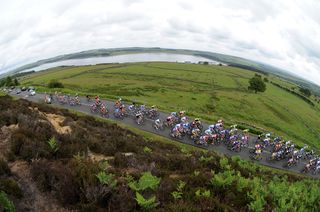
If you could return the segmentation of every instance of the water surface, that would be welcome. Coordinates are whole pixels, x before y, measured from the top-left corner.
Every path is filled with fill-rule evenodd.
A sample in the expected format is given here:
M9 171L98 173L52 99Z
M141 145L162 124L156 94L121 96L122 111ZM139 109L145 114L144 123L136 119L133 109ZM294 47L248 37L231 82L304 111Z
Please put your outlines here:
M178 54L166 53L138 53L134 54L130 54L110 56L98 57L75 59L61 61L50 63L45 64L29 69L24 70L23 72L32 71L30 70L39 71L44 70L55 67L62 66L71 66L92 65L106 63L117 63L140 62L149 62L153 61L168 62L182 62L197 63L200 61L207 61L211 63L217 63L216 61L208 59L198 56Z

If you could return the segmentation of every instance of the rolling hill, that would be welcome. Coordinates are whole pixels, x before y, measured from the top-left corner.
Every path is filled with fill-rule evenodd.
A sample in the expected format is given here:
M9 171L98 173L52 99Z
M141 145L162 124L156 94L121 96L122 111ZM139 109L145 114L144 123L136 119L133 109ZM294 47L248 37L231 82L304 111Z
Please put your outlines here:
M320 148L319 140L320 134L318 126L320 122L320 108L319 103L298 93L298 86L271 74L262 76L268 80L266 93L256 94L248 91L248 80L254 76L255 72L228 66L224 66L155 62L149 63L134 63L112 64L72 67L59 67L21 77L21 84L27 86L37 86L38 91L52 92L56 90L66 93L86 95L99 95L105 98L114 99L121 97L128 101L134 101L150 105L157 105L160 109L168 112L186 110L188 116L198 117L213 122L221 118L231 124L236 123L245 127L252 127L264 131L269 131L291 140L300 145L307 144L318 149ZM60 81L64 85L64 89L50 89L46 86L52 79Z
M62 55L42 60L29 64L23 66L10 71L1 75L0 74L0 78L6 76L10 75L48 63L66 60L75 59L87 58L94 57L102 57L125 54L144 53L156 52L157 53L163 52L199 56L206 58L211 59L222 62L228 64L232 66L243 68L264 73L271 73L277 75L293 82L303 87L306 87L310 89L315 93L320 96L320 87L311 82L305 80L291 73L281 69L276 68L267 64L229 55L222 54L204 51L200 51L183 49L173 49L153 47L153 48L132 47L130 48L124 48L102 49L98 49L90 50L74 53Z

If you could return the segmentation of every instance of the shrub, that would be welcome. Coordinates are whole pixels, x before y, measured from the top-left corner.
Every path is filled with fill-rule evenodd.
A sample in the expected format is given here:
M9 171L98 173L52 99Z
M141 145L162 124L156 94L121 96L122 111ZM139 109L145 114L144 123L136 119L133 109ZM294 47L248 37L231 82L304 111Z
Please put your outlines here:
M12 133L11 140L11 149L13 153L21 158L29 161L34 158L38 157L42 157L49 158L50 153L48 148L45 142L38 140L40 138L38 137L33 136L32 131L26 130L22 128L21 128Z
M211 194L210 190L204 190L202 193L201 189L198 189L195 193L196 197L201 198L201 197L208 198L209 198Z
M175 200L180 199L182 199L182 195L183 193L179 191L174 191L172 192L171 193L171 194Z
M214 157L212 156L208 157L202 156L199 158L199 161L206 163L214 159Z
M167 165L164 167L161 168L165 168L170 171L177 171L186 172L190 172L195 169L194 164L190 163L190 158L186 157L186 155L176 154L170 154L166 155L166 158L163 158L163 162L165 162L165 164L161 164L161 166L163 165Z
M109 201L108 202L108 211L119 211L128 212L135 211L136 209L136 201L134 198L134 192L126 186L124 185L118 185L116 189L112 192L112 195Z
M249 80L249 84L248 88L249 90L253 90L255 93L260 92L264 92L266 90L266 86L264 81L261 79L261 75L257 75L257 73L254 77Z
M260 197L256 197L256 199L252 202L248 205L250 206L248 206L250 210L260 212L264 211L264 206L266 202L265 201L262 197L258 196Z
M227 170L221 173L215 174L210 181L211 185L219 187L221 187L225 188L231 185L235 179L234 175L234 171Z
M59 150L59 146L55 138L53 137L49 139L47 143L48 143L52 153L55 154L57 154L55 153Z
M311 92L308 88L304 88L302 87L298 89L300 90L299 91L306 96L309 97L311 96Z
M184 147L183 146L180 150L182 153L187 154L190 152Z
M96 176L99 180L99 182L103 185L107 185L113 188L114 187L116 186L117 182L118 181L114 179L114 174L108 174L104 171L99 172Z
M154 196L148 199L146 199L138 192L136 192L136 198L135 198L139 206L143 208L143 209L150 210L154 208L159 204L154 201L156 201L156 197Z
M73 155L73 157L76 161L76 162L80 163L81 161L85 159L85 154L83 154L79 152L77 154Z
M143 151L146 153L151 153L152 152L152 148L151 150L150 148L146 146L147 147L144 147Z
M5 192L10 195L12 195L16 197L21 198L23 196L20 188L16 181L15 181L11 179L0 179L0 190L1 190Z
M142 191L148 188L153 189L151 190L155 190L157 189L161 179L155 176L154 176L149 172L144 172L142 176L140 177L139 181L134 181L129 183L129 187L135 191Z
M195 177L196 175L196 177L199 176L200 172L200 171L195 170L193 173Z
M0 159L0 176L3 175L10 175L11 173L11 172L8 166L7 162L2 159Z
M182 192L186 184L185 182L180 180L178 185L177 186L177 190L171 193L171 194L175 200L180 199L182 199L183 192Z
M219 160L220 166L222 169L230 169L230 167L229 162L227 157L223 157Z
M55 80L51 80L48 84L48 87L51 88L64 88L64 85L60 82Z
M104 171L105 170L107 170L110 166L109 162L106 160L105 161L101 161L99 164L99 168Z
M41 160L39 161L33 162L31 165L31 174L33 179L36 183L38 188L42 191L49 191L53 188L52 187L50 180L50 177L54 175L53 174L49 163L45 160Z
M4 207L8 212L14 212L15 210L14 203L13 205L12 201L8 200L10 199L8 198L6 193L2 191L0 191L0 205Z
M126 156L120 152L117 152L114 157L114 162L113 162L115 167L120 168L126 168L128 165L128 160Z
M238 123L237 121L237 128L241 130L249 130L250 133L257 135L263 134L264 133L260 130L254 128L254 126L247 126L247 124L245 123Z
M250 210L257 211L264 211L264 206L266 203L264 196L265 196L265 192L264 187L262 184L262 180L255 177L254 177L250 184L252 188L252 189L247 195L252 201L250 202L248 206ZM288 210L284 210L282 211L286 211Z
M111 191L108 187L98 185L98 181L97 177L94 173L99 173L99 168L96 164L89 161L84 160L78 161L74 159L70 159L66 164L64 161L60 161L50 162L46 160L42 160L35 162L31 163L31 171L33 178L37 183L38 187L42 190L47 191L53 191L61 202L65 204L76 204L80 202L88 202L95 201L102 198Z

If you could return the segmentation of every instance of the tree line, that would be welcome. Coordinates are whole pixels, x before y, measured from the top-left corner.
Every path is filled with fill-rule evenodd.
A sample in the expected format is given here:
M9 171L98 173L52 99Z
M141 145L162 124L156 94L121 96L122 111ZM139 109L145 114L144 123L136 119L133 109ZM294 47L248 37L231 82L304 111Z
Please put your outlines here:
M0 87L7 86L16 86L20 85L20 84L17 78L13 78L9 76L5 78L0 80Z

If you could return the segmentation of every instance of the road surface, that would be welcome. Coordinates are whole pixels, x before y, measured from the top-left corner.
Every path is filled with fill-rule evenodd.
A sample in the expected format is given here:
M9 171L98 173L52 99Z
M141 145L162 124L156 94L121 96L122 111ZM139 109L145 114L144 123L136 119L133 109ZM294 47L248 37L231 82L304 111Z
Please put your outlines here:
M110 115L109 119L115 120L145 131L153 133L170 139L174 142L179 142L187 144L201 148L211 150L229 156L238 155L241 159L250 160L250 155L249 150L253 149L254 143L253 141L256 140L256 136L252 135L250 136L249 147L245 148L242 148L241 152L234 152L227 149L225 145L215 145L201 146L197 145L190 139L186 137L181 140L171 139L173 138L169 135L170 131L168 128L163 131L156 131L152 126L152 120L148 119L143 125L138 125L132 117L127 117L122 120L113 117L113 112L114 102L107 100L101 100L106 104L109 111ZM291 167L290 169L284 168L285 160L281 161L269 162L265 159L270 156L270 149L267 148L262 154L263 159L259 161L254 161L263 165L279 169L300 173L307 161L303 160L296 166ZM52 104L52 106L56 106L64 108L76 110L80 112L95 116L99 116L101 115L90 113L90 105L84 97L80 97L82 105L78 106L71 106L67 104L60 104L55 101ZM30 101L37 102L44 102L44 94L38 93L34 96L28 96L28 92L24 92L17 94L13 90L10 95L20 98L26 99ZM165 120L169 114L163 112L159 112L161 120ZM207 129L209 124L202 122L204 129ZM314 177L320 177L319 175L313 175L309 173L307 175Z

